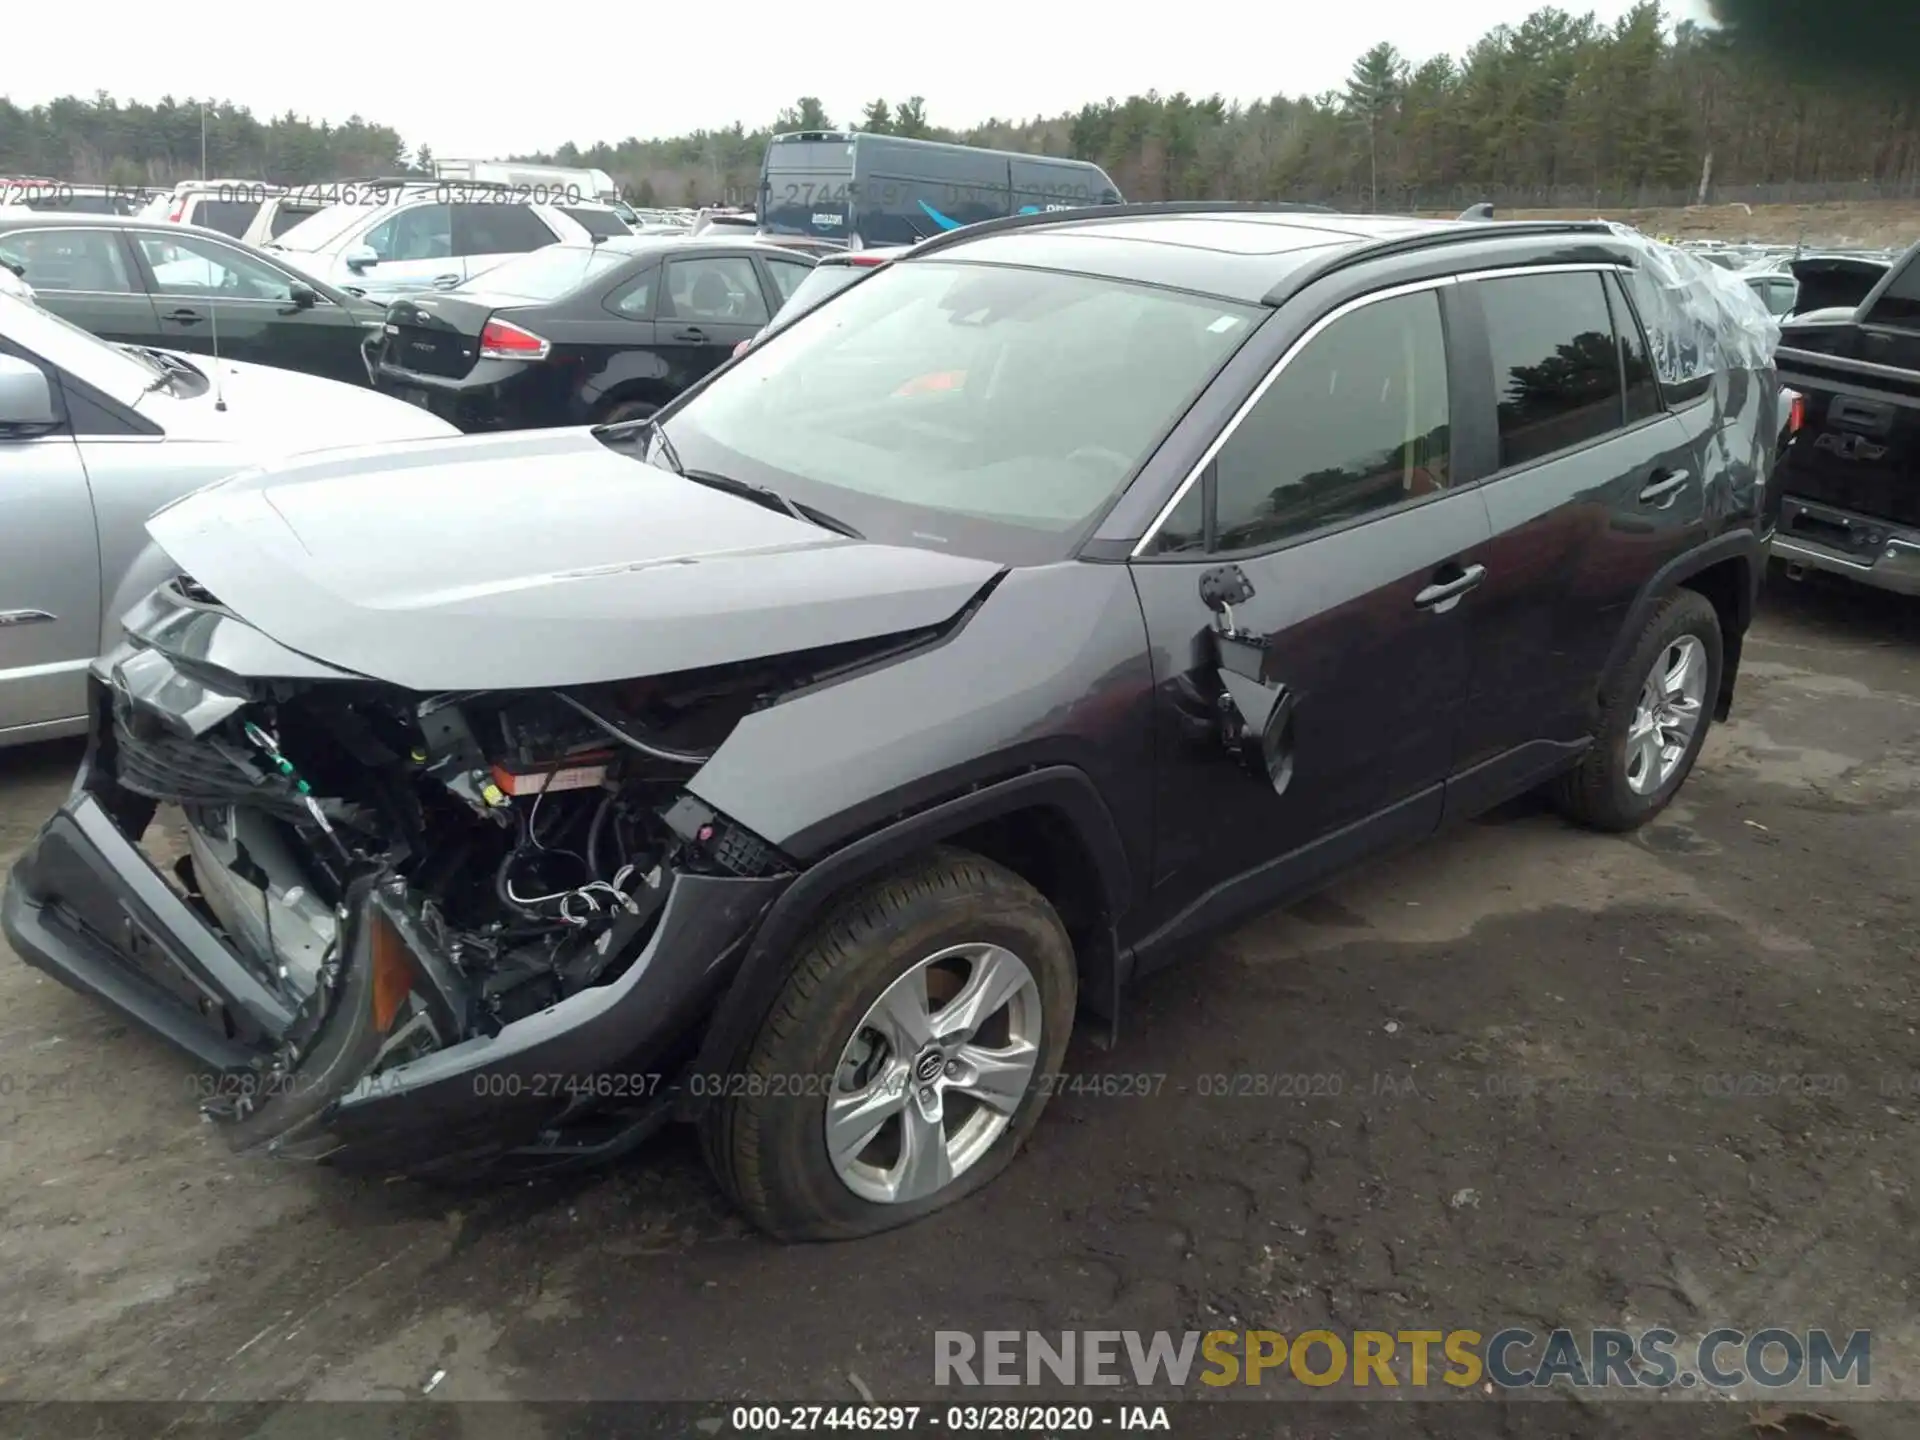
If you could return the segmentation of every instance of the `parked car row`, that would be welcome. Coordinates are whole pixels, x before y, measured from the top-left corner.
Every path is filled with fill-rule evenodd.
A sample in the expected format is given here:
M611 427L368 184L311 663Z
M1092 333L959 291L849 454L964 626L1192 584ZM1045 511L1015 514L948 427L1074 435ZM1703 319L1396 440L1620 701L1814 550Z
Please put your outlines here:
M417 295L394 302L387 314L382 341L374 352L375 383L382 390L425 407L469 431L637 419L653 413L732 356L735 347L757 333L804 282L813 263L808 256L746 237L643 236L591 245L557 244L518 257L442 294Z
M146 518L158 507L207 483L273 458L322 448L456 434L444 421L384 396L271 366L182 354L170 337L163 349L137 337L112 344L37 304L31 286L0 270L0 395L0 590L0 747L85 729L87 665L117 637L119 615L163 577L139 568ZM90 233L124 245L122 231L105 226Z
M15 866L0 918L16 954L164 1037L224 1078L208 1111L233 1148L395 1175L557 1165L620 1155L673 1118L698 1123L720 1184L756 1224L783 1238L857 1237L920 1218L989 1183L1039 1122L1081 1010L1117 1023L1129 985L1221 928L1320 888L1348 867L1541 785L1580 824L1629 831L1665 808L1730 706L1779 495L1771 471L1790 418L1770 360L1773 327L1741 286L1610 226L1444 222L1177 204L1008 217L938 236L873 266L637 422L458 437L422 408L332 387L328 439L447 435L269 461L155 513L123 634L90 666L48 653L66 724L85 714L94 735L72 793ZM683 237L554 246L497 268L494 286L397 302L382 344L440 382L586 345L595 328L645 322L670 346L744 339L813 272L770 246ZM89 621L112 576L48 574L49 536L86 546L95 436L168 436L183 423L290 425L263 397L304 377L128 353L15 300L0 309L0 446L64 470L62 530L0 513L0 586L30 574L55 598L4 603ZM162 803L184 818L185 853L164 877L138 846Z
M59 212L0 215L0 256L31 286L43 308L108 341L270 365L361 385L371 383L366 347L379 336L386 308L211 229L161 220Z
M554 238L569 216L542 217L538 206L462 205L424 199L388 207L383 216L340 205L264 251L205 227L146 218L22 212L0 219L0 255L34 288L42 306L107 340L272 365L386 390L473 431L634 418L656 410L763 331L805 281L816 260L806 249L729 231ZM442 223L455 249L494 248L456 258L476 272L422 293L421 270L450 262L410 260L407 244ZM852 277L891 251L838 257L837 273ZM321 277L344 267L355 279L351 289ZM808 307L835 287L814 287ZM386 271L386 294L368 277ZM346 223L330 230L322 223L337 213Z
M1710 264L1737 273L1777 319L1838 306L1850 308L1859 303L1897 257L1897 251L1826 249L1809 250L1802 246L1766 245L1735 245L1714 241L1688 242L1681 247Z

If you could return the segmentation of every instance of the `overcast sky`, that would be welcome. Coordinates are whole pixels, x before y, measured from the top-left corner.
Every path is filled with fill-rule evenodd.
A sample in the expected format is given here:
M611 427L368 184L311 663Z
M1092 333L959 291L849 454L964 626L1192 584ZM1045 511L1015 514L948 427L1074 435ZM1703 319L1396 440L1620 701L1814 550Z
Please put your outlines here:
M71 11L59 6L12 5L5 44L16 63L0 65L0 92L19 105L103 90L122 100L218 96L245 105L262 118L288 111L337 122L353 114L395 126L410 149L426 142L440 158L506 156L577 142L672 135L741 121L753 129L803 93L820 96L835 122L853 120L866 100L924 95L929 120L956 128L994 116L1028 118L1153 88L1246 100L1338 88L1357 54L1388 39L1415 63L1442 51L1458 56L1493 24L1517 22L1538 6L1519 0L1324 0L1287 4L1197 0L1107 8L1018 0L969 0L926 6L799 7L756 0L668 6L432 6L430 24L403 8L285 6L253 0L196 0L159 21L151 5L130 0L85 0L86 34L77 44ZM1596 0L1593 10L1608 22L1629 8L1630 0ZM1672 0L1670 12L1704 19L1705 0Z

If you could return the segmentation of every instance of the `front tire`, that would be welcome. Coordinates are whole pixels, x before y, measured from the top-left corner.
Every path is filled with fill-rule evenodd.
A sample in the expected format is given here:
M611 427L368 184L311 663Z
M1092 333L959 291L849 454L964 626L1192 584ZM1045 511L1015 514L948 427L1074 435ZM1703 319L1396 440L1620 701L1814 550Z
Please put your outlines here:
M971 852L941 849L851 895L831 911L801 948L792 972L735 1073L715 1079L722 1091L702 1119L707 1157L724 1190L757 1227L783 1240L851 1239L907 1224L985 1186L1007 1166L1038 1120L1069 1041L1078 982L1071 943L1053 907L1018 874Z
M1722 673L1723 645L1717 614L1704 595L1681 589L1662 603L1646 623L1638 642L1604 684L1595 741L1576 767L1558 780L1552 795L1559 810L1578 823L1603 831L1622 832L1638 828L1666 807L1690 773L1708 731Z

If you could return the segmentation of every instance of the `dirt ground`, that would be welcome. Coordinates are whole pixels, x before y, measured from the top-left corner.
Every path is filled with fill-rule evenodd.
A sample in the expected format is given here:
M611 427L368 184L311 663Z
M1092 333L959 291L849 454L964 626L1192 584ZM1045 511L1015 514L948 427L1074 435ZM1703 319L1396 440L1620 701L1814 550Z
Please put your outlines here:
M541 1414L443 1403L491 1399L882 1400L931 1399L934 1329L1476 1328L1667 1324L1694 1337L1713 1325L1872 1328L1875 1391L1920 1400L1920 1236L1913 1189L1920 1178L1920 904L1920 606L1812 582L1771 593L1749 651L1734 721L1716 730L1679 804L1637 837L1595 837L1524 803L1357 875L1309 903L1251 925L1139 994L1115 1052L1076 1040L1072 1069L1165 1076L1155 1096L1058 1095L1025 1156L983 1195L917 1226L853 1246L776 1248L728 1213L684 1138L672 1136L613 1174L455 1196L231 1159L196 1112L182 1059L0 952L0 1398L255 1402L227 1415L233 1434L295 1434L291 1399L414 1399L405 1414L461 1417L433 1434L551 1436L580 1432ZM64 791L75 751L65 746L0 755L0 861L9 861ZM1645 1436L1644 1405L1505 1406L1554 1418L1478 1434ZM1337 1096L1221 1098L1204 1076L1236 1073L1339 1077ZM1681 1433L1762 1435L1770 1411L1694 1404ZM1845 1421L1860 1440L1917 1434L1914 1408L1890 1404ZM1327 1434L1409 1434L1403 1406L1371 1405ZM1303 1405L1272 1406L1249 1434L1304 1434Z
M1784 205L1727 204L1676 208L1617 209L1598 212L1598 217L1622 221L1648 234L1674 238L1847 247L1903 248L1920 238L1920 201L1867 201ZM1500 219L1593 219L1597 212L1584 210L1516 209L1497 212Z

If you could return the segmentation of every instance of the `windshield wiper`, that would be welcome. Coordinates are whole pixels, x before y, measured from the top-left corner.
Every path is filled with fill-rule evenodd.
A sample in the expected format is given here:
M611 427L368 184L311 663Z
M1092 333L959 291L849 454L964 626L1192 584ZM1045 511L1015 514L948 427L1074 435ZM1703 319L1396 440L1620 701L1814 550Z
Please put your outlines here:
M177 372L164 356L148 347L126 344L118 346L125 354L146 364L156 372L155 377L145 385L143 393L149 393L170 386Z
M783 512L803 521L856 540L865 538L859 531L845 522L811 505L797 501L771 488L714 472L676 467L675 472L687 479L760 504L767 508Z
M642 443L642 460L651 463L651 441L657 441L666 468L676 475L745 499L855 540L865 540L864 535L848 523L812 505L795 500L771 488L714 472L685 468L671 441L657 419L649 418L638 424L632 434L647 437Z

